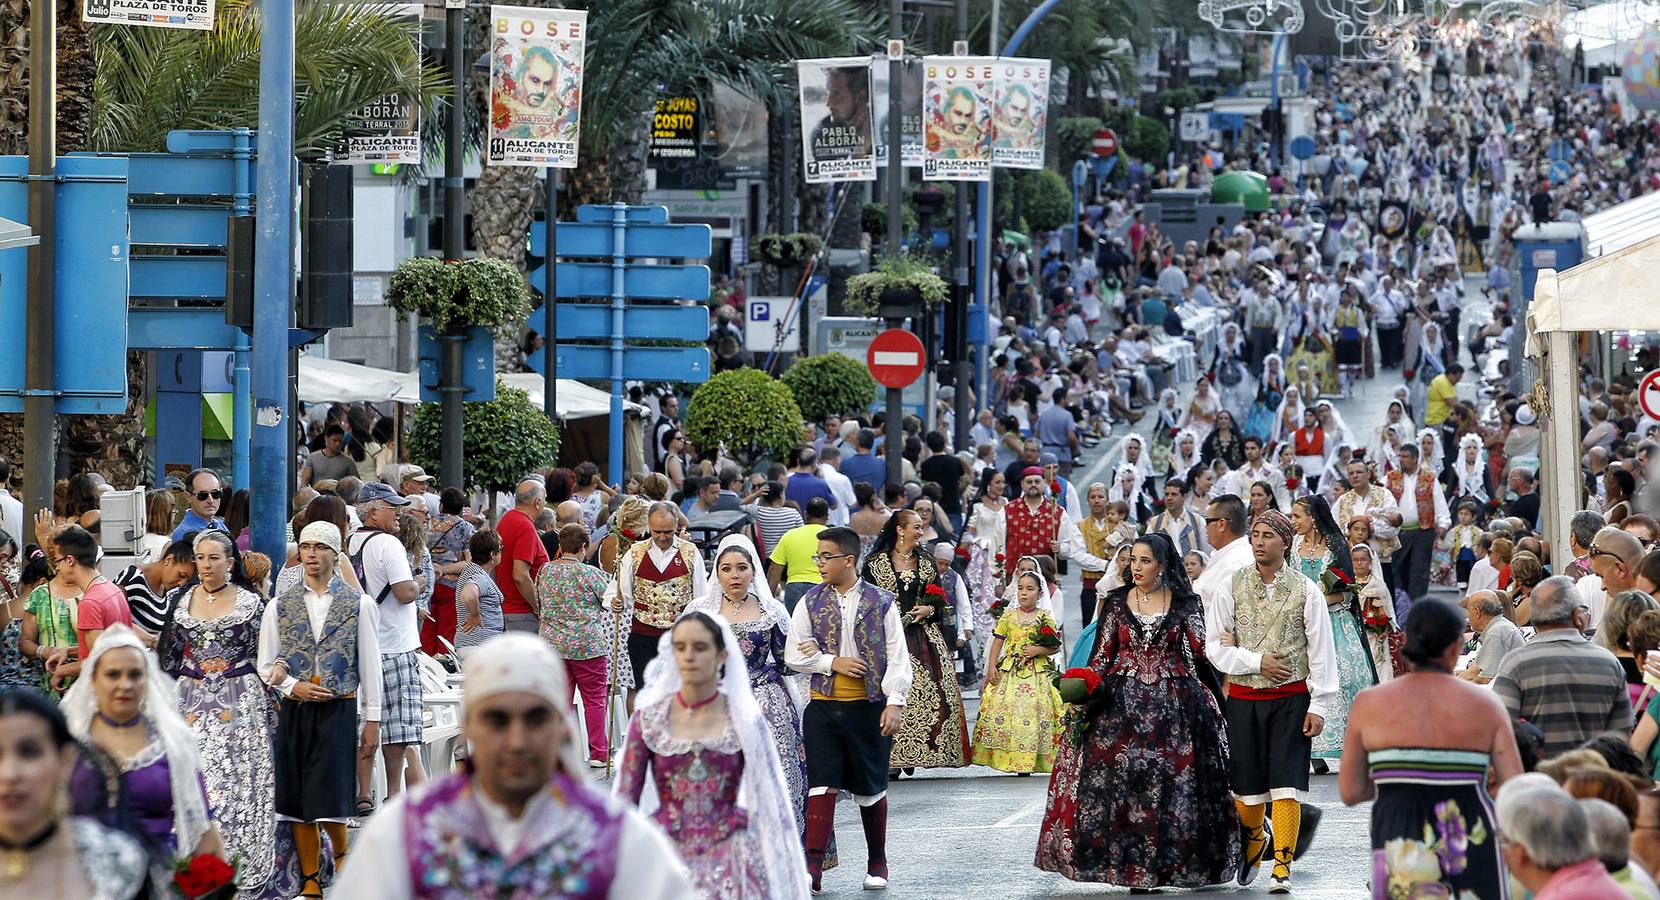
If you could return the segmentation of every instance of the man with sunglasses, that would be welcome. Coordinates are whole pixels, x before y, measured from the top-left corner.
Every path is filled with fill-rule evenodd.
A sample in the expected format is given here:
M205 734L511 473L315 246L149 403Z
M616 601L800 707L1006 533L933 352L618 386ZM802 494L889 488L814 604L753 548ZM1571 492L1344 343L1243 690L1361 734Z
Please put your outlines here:
M187 533L214 530L227 531L226 524L219 515L225 495L219 476L212 469L200 468L190 473L185 482L189 509L171 535L171 540L178 541Z
M1601 615L1607 604L1607 599L1636 588L1636 576L1644 551L1641 542L1633 535L1615 526L1605 526L1598 531L1589 548L1588 562L1593 575L1600 580L1601 596L1590 596L1587 578L1582 578L1576 585L1591 611L1589 626L1593 629L1600 625Z

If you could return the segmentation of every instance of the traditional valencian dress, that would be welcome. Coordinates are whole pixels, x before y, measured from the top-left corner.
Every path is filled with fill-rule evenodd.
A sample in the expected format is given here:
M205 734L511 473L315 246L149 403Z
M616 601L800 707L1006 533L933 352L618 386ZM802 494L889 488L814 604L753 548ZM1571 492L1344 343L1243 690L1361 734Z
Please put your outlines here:
M1105 595L1088 667L1103 677L1102 688L1080 710L1087 719L1080 746L1063 736L1038 842L1036 867L1076 880L1149 888L1160 886L1199 887L1231 880L1240 860L1239 827L1229 787L1229 742L1212 686L1217 678L1206 659L1201 604L1191 590L1174 590L1168 613L1143 619L1128 607L1129 587L1117 587Z
M968 764L970 749L965 717L951 653L946 648L940 625L947 612L944 596L927 596L927 588L938 583L937 565L929 553L915 552L915 568L908 572L895 568L891 551L872 553L865 562L864 580L894 595L903 620L905 639L912 667L912 683L899 731L894 736L890 768L937 767L961 767ZM907 613L918 605L933 605L933 615L919 623L911 620Z
M1350 709L1358 692L1377 683L1370 648L1365 637L1365 630L1353 600L1346 593L1342 600L1334 604L1328 603L1340 688L1330 704L1325 719L1326 727L1313 741L1312 756L1317 759L1340 759ZM1331 564L1332 556L1329 547L1320 556L1302 556L1302 535L1294 537L1291 560L1300 572L1319 586L1323 574Z
M999 679L987 687L979 709L974 733L972 762L1008 772L1052 772L1064 708L1053 682L1056 671L1053 655L1028 658L1021 653L1046 625L1058 634L1060 629L1049 612L1037 607L1029 615L1012 606L999 620L994 633L1004 640L997 668Z

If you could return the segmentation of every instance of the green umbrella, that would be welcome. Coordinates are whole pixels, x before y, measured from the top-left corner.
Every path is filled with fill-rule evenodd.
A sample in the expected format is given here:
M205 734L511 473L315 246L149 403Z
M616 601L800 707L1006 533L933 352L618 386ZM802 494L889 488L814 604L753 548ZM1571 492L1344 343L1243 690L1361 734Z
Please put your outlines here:
M1023 249L1030 249L1030 240L1028 236L1022 233L1009 229L1004 229L1001 236L1004 242L1015 245Z

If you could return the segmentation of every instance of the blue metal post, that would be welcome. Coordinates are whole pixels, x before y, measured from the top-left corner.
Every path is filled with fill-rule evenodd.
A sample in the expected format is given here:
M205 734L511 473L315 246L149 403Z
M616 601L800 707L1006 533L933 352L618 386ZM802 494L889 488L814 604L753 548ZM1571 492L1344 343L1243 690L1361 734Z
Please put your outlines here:
M251 519L253 548L277 560L286 556L283 529L288 500L287 462L293 446L291 421L287 407L288 335L294 282L293 237L295 178L293 158L294 58L294 0L260 0L263 32L260 63L259 124L261 146L256 168L257 218L251 382L254 413L251 442Z
M620 203L612 204L612 277L610 346L611 368L611 391L608 469L605 477L612 483L620 483L623 479L624 421L624 341L625 331L626 255L627 205ZM549 259L550 269L554 261Z
M250 340L246 332L239 328L235 330L233 381L232 485L238 489L249 487L251 412ZM233 130L233 216L252 215L254 196L246 163L253 155L250 129L239 128Z
M1073 224L1071 238L1071 251L1070 258L1075 269L1078 264L1079 256L1081 221L1083 214L1083 191L1088 175L1088 164L1082 160L1076 160L1072 172L1073 202Z
M1270 78L1270 108L1275 110L1277 116L1281 116L1278 86L1278 78L1282 49L1286 40L1283 33L1276 36L1272 47ZM1270 142L1270 164L1276 167L1280 164L1278 134L1283 128L1283 116L1280 120L1280 126L1272 130L1269 136Z

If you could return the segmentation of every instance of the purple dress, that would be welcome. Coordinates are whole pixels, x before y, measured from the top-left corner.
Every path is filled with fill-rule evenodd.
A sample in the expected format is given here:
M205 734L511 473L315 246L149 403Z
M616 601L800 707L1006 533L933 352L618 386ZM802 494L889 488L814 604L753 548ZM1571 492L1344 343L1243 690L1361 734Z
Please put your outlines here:
M720 737L705 742L676 739L670 731L668 717L674 696L637 710L629 729L618 776L617 793L638 805L646 784L648 764L659 805L652 815L678 849L700 898L770 898L757 842L748 831L748 816L737 804L744 765L742 747L730 724Z
M70 794L76 814L94 818L105 826L125 831L141 843L154 861L162 861L180 855L174 830L173 801L168 760L159 741L153 741L114 773L105 772L85 754L78 761L70 780ZM118 774L120 782L119 794L114 794L107 782L111 774ZM124 801L120 809L106 801L112 796L118 796Z
M798 828L804 828L804 810L807 787L805 749L802 741L800 715L784 682L789 675L783 661L788 632L788 625L764 618L759 620L732 624L740 651L744 657L752 690L771 731L785 775Z

